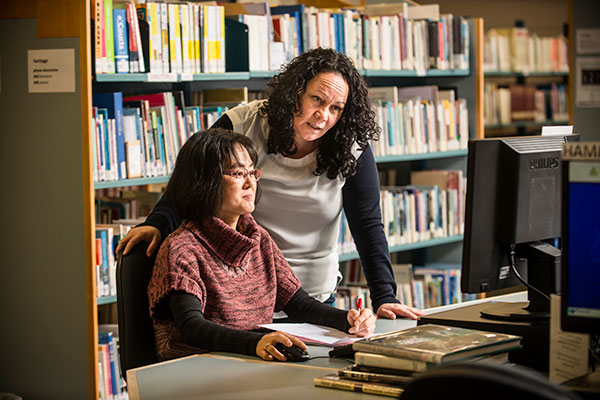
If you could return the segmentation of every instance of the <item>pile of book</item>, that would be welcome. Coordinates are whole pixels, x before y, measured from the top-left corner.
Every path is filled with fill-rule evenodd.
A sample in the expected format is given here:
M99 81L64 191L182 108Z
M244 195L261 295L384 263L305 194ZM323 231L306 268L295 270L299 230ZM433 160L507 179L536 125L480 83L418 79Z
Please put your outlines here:
M403 330L387 333L356 342L352 346L355 351L355 364L351 366L326 375L315 378L313 383L317 386L397 397L401 396L404 387L420 374L441 364L467 360L476 360L484 358L506 358L509 351L520 349L521 337L512 335L430 324L426 324Z

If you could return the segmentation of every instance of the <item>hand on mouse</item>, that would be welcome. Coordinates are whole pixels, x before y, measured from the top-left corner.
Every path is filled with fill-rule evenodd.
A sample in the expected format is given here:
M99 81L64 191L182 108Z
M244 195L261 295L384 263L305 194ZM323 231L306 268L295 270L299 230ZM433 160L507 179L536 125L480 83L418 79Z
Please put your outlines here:
M289 347L295 344L304 350L307 349L306 345L299 339L287 333L281 331L277 331L265 335L261 338L256 347L256 354L264 360L269 361L276 359L280 361L287 361L286 357L275 348L276 343L281 343L288 347Z
M370 308L363 308L360 312L355 309L348 310L347 319L351 327L348 332L357 336L361 337L365 337L370 335L374 332L376 320L376 316L375 316Z

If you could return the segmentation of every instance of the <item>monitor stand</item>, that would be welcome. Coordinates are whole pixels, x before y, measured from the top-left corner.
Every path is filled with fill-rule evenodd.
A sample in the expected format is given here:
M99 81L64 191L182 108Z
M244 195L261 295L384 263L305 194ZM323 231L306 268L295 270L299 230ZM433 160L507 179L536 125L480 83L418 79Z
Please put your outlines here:
M480 311L483 318L505 321L549 321L550 313L546 311L529 311L530 303L528 302L519 302L517 303L497 303L489 305L490 306Z

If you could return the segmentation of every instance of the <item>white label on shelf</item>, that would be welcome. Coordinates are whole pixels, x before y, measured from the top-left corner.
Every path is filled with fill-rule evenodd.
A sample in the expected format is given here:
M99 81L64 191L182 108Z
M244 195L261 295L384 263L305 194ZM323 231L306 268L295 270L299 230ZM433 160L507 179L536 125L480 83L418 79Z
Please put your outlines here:
M193 74L191 73L181 73L180 76L180 80L183 81L192 81L193 79Z
M175 73L149 73L147 76L147 81L150 82L176 82L178 79L178 75Z
M75 82L75 53L74 49L46 49L42 50L28 50L28 93L70 93L75 92L76 87Z

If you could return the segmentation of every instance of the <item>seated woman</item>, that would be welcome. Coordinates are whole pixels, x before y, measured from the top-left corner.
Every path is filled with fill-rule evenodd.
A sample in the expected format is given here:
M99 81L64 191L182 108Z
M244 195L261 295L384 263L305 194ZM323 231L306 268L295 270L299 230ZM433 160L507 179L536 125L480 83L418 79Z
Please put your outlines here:
M295 320L329 326L361 337L373 333L376 318L370 309L342 311L313 299L304 291L281 252L267 232L255 222L251 214L254 209L260 170L255 168L257 149L249 138L225 129L215 128L194 134L181 149L172 175L166 189L166 197L176 212L184 221L178 229L168 236L159 250L148 290L151 315L155 331L157 355L162 360L208 351L224 351L258 356L265 360L287 360L275 347L276 342L289 347L295 344L305 350L307 346L296 337L280 331L268 333L258 332L258 325L272 322L273 312L283 311Z

